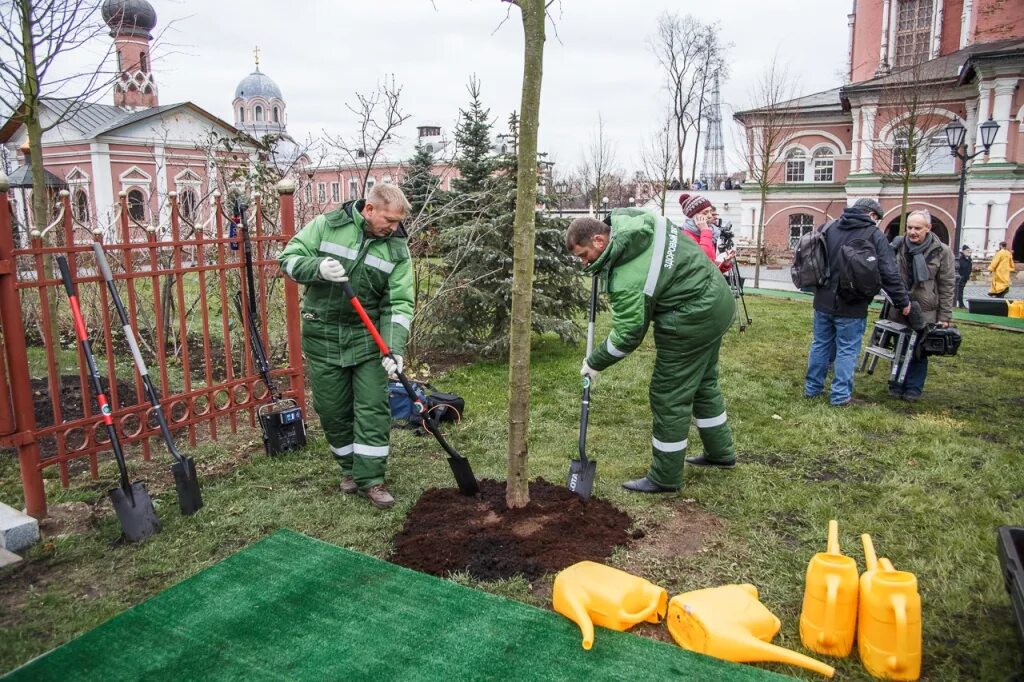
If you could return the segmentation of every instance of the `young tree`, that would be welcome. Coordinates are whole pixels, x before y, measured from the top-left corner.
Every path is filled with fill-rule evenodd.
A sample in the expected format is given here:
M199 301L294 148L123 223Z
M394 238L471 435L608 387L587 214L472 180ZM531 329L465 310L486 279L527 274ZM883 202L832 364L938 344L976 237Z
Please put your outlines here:
M412 208L407 221L430 221L430 216L440 199L440 186L441 178L433 172L435 161L433 152L423 145L417 145L413 156L407 164L401 186Z
M510 0L521 9L524 40L524 64L521 103L521 120L519 129L514 240L514 267L512 299L512 323L509 358L509 434L506 503L511 508L520 508L529 503L528 478L528 445L531 333L537 177L537 144L545 35L546 7L545 0Z
M793 111L786 105L792 97L792 89L787 70L774 57L753 87L751 94L752 108L735 116L747 126L747 161L749 178L759 190L759 201L758 222L755 232L756 258L754 280L754 287L758 287L762 256L765 209L769 188L777 179L781 171L779 159L783 147L793 129L794 124Z

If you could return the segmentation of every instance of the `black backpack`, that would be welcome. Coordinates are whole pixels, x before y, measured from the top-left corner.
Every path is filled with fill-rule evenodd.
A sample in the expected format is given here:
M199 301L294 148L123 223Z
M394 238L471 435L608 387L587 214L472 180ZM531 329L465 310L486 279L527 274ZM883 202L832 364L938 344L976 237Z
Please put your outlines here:
M872 300L882 289L879 265L879 256L873 240L869 238L858 237L849 241L841 247L838 256L838 269L839 277L837 295L847 303L861 303ZM870 230L878 229L872 226Z
M830 276L827 247L825 239L825 232L832 225L830 223L818 230L814 230L800 237L795 250L793 262L791 266L791 276L794 286L801 290L823 286L827 283Z

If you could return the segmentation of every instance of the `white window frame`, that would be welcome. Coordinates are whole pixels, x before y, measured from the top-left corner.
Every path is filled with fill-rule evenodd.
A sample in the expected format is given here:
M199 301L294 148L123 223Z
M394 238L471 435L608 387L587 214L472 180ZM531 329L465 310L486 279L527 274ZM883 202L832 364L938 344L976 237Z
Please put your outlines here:
M336 181L331 183L331 199L332 203L340 203L340 183Z
M807 176L807 151L800 147L794 147L786 152L784 157L785 163L785 168L784 179L785 183L797 183L806 182ZM796 170L799 165L799 172L791 172L791 170ZM799 175L798 179L795 175Z
M320 204L326 203L327 196L326 183L322 182L317 182L317 197Z
M822 183L831 183L835 181L835 160L836 152L830 147L824 146L814 150L811 156L811 163L812 181ZM827 168L827 177L819 177L819 171L822 171L821 176Z
M359 198L359 181L353 177L348 180L348 196L349 200L355 200Z

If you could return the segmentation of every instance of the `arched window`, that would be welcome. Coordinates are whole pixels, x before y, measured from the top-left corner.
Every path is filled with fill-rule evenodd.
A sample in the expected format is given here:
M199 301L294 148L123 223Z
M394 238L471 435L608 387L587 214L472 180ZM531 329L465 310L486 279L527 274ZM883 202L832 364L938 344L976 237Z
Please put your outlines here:
M143 51L144 52L140 52L139 63L140 70L145 73L149 72L147 53Z
M263 107L258 105L254 107L254 120L257 122L263 122Z
M834 182L834 152L829 148L820 148L813 153L813 170L815 182Z
M278 107L274 106L272 110L272 120L275 124L280 122L280 111Z
M785 182L802 182L805 180L806 166L806 154L801 148L795 148L786 153L786 161Z
M197 217L198 207L198 198L194 189L187 188L180 192L179 199L179 212L180 216L190 223L195 223Z
M128 191L127 196L127 205L129 216L134 220L142 223L145 219L145 197L142 191L138 189L133 189Z
M82 189L76 189L74 192L72 205L74 218L81 223L87 223L89 219L89 205L87 193Z
M891 152L890 171L892 175L901 175L906 172L915 173L917 169L918 154L922 147L927 148L918 133L918 138L913 145L910 144L908 134L898 132L895 136Z
M898 68L911 66L925 61L929 58L932 26L933 0L899 0L898 4L893 59L893 66Z
M240 106L238 112L238 119L240 123L244 123L245 119L245 112L244 107Z
M788 248L791 250L795 249L799 241L800 237L811 232L814 228L812 215L800 213L790 215L789 220L789 233Z

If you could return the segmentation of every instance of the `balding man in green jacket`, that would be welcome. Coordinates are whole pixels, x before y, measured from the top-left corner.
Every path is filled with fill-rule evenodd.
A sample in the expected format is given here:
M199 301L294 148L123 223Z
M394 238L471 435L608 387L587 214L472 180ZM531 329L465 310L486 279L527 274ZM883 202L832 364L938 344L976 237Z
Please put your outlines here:
M402 359L414 311L413 276L406 236L399 224L411 208L400 188L386 183L374 186L365 199L347 202L340 208L312 220L291 239L278 258L285 275L305 286L302 304L302 348L308 364L314 403L331 451L342 469L341 492L362 494L378 508L392 507L394 499L384 485L391 422L387 390L387 376L403 369ZM383 358L339 284L347 280L398 361Z
M595 381L597 374L630 354L640 345L653 321L656 355L649 393L653 422L652 445L653 462L645 477L623 483L628 490L650 493L673 492L683 485L683 461L694 465L734 468L736 457L717 375L720 344L735 315L733 295L724 277L693 240L681 238L678 229L664 218L639 209L618 209L611 212L609 224L587 217L574 219L566 233L566 247L584 262L586 274L604 277L612 309L612 330L605 342L596 345L582 365L581 374ZM686 458L691 417L696 423L704 448L704 455Z

